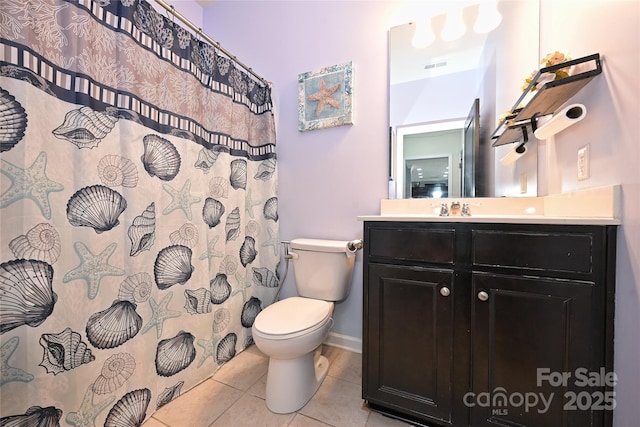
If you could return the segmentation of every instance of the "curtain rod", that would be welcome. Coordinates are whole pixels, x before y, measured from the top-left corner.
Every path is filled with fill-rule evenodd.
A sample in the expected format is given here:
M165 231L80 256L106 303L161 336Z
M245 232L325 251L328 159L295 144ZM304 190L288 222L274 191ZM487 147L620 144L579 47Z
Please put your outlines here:
M247 66L239 60L233 55L205 33L203 32L202 28L198 27L187 18L175 9L175 7L162 0L153 0L176 17L186 25L198 35L214 46L235 62L246 71L258 80L267 86L272 85L262 77L257 74L253 69Z

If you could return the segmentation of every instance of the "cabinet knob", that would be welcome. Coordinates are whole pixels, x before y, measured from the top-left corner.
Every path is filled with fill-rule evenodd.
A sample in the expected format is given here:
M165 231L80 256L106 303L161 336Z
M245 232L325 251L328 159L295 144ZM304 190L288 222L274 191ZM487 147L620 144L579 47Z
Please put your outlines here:
M446 297L450 295L450 289L446 287L442 287L440 290L441 295L444 297Z
M487 301L489 297L489 295L484 291L480 291L478 294L478 299L481 301Z

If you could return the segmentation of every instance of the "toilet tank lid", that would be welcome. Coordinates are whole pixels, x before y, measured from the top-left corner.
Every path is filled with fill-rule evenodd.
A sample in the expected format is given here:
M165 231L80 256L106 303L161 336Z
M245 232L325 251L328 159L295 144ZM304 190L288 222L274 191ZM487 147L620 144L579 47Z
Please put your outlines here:
M348 241L340 240L326 240L320 239L298 238L291 240L290 245L292 249L309 250L324 252L347 252L347 247Z

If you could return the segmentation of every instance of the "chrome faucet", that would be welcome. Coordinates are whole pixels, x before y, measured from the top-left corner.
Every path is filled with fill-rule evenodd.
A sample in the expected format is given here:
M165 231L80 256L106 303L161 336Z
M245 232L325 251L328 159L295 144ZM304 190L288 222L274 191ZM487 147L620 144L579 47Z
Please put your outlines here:
M438 203L431 205L435 207L438 206L440 207L439 216L443 217L447 217L451 215L471 216L470 203L462 203L462 204L458 201L452 201L450 207L445 203Z
M452 201L451 203L450 210L450 214L452 215L456 215L460 213L461 205L459 201Z

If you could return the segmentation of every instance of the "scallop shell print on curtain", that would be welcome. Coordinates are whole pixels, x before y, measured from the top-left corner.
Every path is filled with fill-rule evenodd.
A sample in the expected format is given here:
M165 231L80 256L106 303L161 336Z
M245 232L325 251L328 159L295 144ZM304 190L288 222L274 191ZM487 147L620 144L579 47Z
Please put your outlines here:
M154 412L205 379L252 343L251 327L258 313L273 300L278 288L279 232L275 131L270 88L252 79L248 74L142 0L3 0L0 34L0 140L0 425L138 426Z

